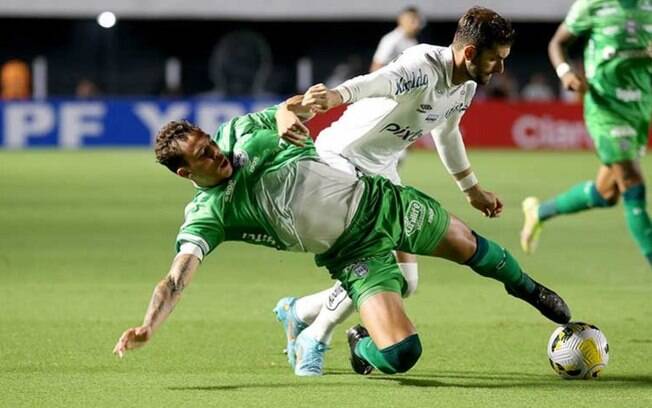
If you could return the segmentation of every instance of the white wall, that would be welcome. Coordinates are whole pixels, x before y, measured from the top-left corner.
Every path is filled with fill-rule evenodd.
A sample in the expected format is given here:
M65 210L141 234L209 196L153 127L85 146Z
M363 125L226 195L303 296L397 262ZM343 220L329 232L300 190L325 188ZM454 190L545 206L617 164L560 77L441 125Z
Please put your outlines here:
M359 19L370 19L385 20L394 18L398 10L407 5L415 5L420 8L430 21L456 19L469 7L478 4L491 8L514 20L558 21L564 17L572 1L566 0L417 0L410 1L394 0L184 0L114 0L110 1L94 0L1 0L0 5L0 17L14 16L33 17L93 17L101 11L109 10L114 12L120 17L155 18L246 19L261 20L324 19L344 20Z

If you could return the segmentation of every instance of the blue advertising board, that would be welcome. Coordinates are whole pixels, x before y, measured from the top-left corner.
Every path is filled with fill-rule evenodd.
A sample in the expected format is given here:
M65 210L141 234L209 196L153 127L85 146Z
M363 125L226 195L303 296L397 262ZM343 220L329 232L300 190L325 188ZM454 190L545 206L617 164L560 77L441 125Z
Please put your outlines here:
M0 102L0 148L13 149L36 147L51 147L72 148L124 146L150 146L159 128L169 120L186 119L196 124L209 133L213 132L219 124L235 116L262 109L279 102L278 100L255 100L249 99L215 100L193 99L187 100L129 99L78 100L54 99L43 101Z

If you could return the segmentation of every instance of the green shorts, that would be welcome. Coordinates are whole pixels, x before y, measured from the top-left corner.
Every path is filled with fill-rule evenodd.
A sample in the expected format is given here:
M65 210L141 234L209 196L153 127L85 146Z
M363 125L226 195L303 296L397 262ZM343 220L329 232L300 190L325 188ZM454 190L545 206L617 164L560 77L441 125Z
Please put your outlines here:
M619 113L615 111L616 105L612 103L609 107L596 103L595 99L600 97L589 95L585 98L584 117L588 131L594 143L597 154L601 162L607 165L624 161L636 161L644 154L648 143L650 114L642 115L636 110L628 112L624 106Z
M450 217L437 201L411 187L397 186L385 178L364 176L361 180L365 185L365 190L351 224L328 251L315 257L317 265L327 267L332 277L341 281L357 308L368 296L385 291L404 293L406 284L393 254L394 250L420 255L431 255L448 229Z

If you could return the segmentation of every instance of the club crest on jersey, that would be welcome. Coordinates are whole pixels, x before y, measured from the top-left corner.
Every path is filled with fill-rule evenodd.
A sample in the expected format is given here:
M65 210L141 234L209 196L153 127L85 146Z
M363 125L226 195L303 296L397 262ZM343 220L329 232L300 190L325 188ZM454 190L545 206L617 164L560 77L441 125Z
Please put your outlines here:
M247 152L243 150L235 150L233 156L233 166L237 168L241 168L246 166L249 162L249 158Z
M349 271L353 273L360 278L362 278L366 277L369 271L367 264L363 262L358 262L354 264L353 264L348 267Z
M406 213L406 217L404 221L404 225L405 231L406 236L411 236L415 231L420 230L424 222L426 209L424 204L414 200L409 203Z
M427 86L429 82L428 76L419 69L418 73L413 71L409 73L405 76L400 77L396 82L396 86L395 95L397 96L407 92L418 87Z
M403 128L400 124L394 123L389 123L382 128L381 132L387 131L397 136L403 140L410 142L412 142L419 138L422 135L423 131L422 129L413 130L408 126Z

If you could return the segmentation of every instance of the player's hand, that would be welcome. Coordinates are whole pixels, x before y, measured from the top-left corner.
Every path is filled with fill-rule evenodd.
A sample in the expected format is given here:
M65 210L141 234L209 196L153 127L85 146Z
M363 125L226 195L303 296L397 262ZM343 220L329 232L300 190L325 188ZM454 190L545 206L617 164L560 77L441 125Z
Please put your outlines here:
M309 131L296 114L286 109L279 109L276 114L276 119L279 137L287 142L297 146L304 146L307 138L309 138Z
M141 347L151 338L152 330L150 326L139 326L141 327L131 328L125 331L120 338L113 349L113 353L122 358L128 349L130 350Z
M484 190L477 185L465 192L467 199L472 206L482 212L485 216L493 218L501 215L503 208L503 204L495 194Z
M328 89L325 85L320 83L312 86L305 93L303 98L302 105L310 108L312 112L319 113L325 112L334 107L342 104L343 102L342 98L339 92Z
M585 93L588 87L586 81L584 77L572 71L565 74L561 79L562 85L564 89L574 91L582 94Z

